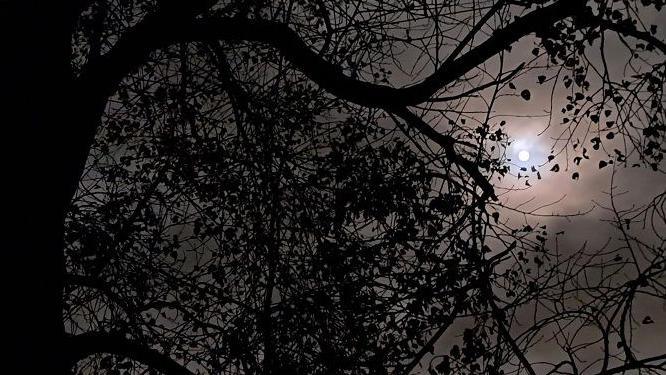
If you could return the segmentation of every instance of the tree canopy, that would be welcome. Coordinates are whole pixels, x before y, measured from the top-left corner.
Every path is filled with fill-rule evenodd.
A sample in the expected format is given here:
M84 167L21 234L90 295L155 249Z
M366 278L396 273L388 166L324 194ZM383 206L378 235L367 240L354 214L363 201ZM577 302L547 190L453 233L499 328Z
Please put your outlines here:
M595 169L636 167L661 176L664 171L666 44L662 26L664 1L561 0L341 1L314 0L240 1L83 0L66 5L35 3L46 19L57 8L66 68L39 74L59 75L66 92L29 104L29 109L52 100L61 108L47 121L36 115L35 124L48 124L43 143L67 139L43 150L60 185L46 199L63 201L54 210L52 244L29 239L29 246L60 254L40 267L53 271L52 301L62 336L57 336L59 368L76 373L253 374L573 374L666 373L666 350L643 354L638 328L666 321L643 313L642 303L666 303L665 191L645 205L625 209L606 206L618 237L599 247L560 248L560 235L505 197L519 189L505 181L536 184L548 173L585 173L573 167L594 163ZM537 102L549 108L546 121L559 135L540 166L519 165L509 152L512 142L511 123ZM38 354L39 330L16 349L24 360ZM610 185L609 200L615 202L618 188ZM27 304L26 311L41 310L41 305Z

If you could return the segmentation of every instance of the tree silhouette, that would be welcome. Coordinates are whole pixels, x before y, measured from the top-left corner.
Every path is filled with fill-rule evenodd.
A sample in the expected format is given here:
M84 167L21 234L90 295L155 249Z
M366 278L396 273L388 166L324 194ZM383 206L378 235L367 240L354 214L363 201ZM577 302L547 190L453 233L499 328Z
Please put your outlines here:
M640 300L666 301L663 193L647 206L624 210L614 204L618 190L611 183L609 212L620 239L601 248L561 251L557 235L534 223L517 226L503 217L510 212L528 213L504 203L498 182L514 176L507 150L511 140L496 110L503 98L532 102L541 86L551 92L550 123L563 127L561 139L543 166L555 174L563 163L584 164L593 152L604 154L598 168L638 165L663 174L665 43L658 27L645 20L651 12L662 13L663 1L560 0L350 1L83 0L67 2L24 0L0 4L3 49L1 106L7 129L9 208L5 253L10 366L24 373L120 373L375 374L448 373L613 374L639 370L652 373L666 372L666 353L642 356L634 338L637 325L653 325L657 316L638 316ZM632 224L652 227L652 239L642 238L631 231ZM543 344L552 353L543 360L532 354Z

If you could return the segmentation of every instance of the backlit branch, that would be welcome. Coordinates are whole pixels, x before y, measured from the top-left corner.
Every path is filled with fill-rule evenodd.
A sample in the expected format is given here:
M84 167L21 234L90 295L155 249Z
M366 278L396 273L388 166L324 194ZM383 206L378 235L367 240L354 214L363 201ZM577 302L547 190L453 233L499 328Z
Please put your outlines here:
M576 14L583 3L578 1L563 0L534 11L516 20L504 28L496 31L486 40L458 58L444 64L423 81L408 87L398 88L356 80L344 74L338 66L327 61L314 51L286 24L269 21L211 17L198 20L185 19L169 13L149 16L122 37L113 50L88 66L78 80L83 88L95 88L102 95L110 96L121 80L141 65L154 50L179 42L222 40L230 42L251 41L266 43L277 49L299 70L319 85L337 97L367 107L381 108L416 105L427 100L438 91L529 34L542 31L554 23Z

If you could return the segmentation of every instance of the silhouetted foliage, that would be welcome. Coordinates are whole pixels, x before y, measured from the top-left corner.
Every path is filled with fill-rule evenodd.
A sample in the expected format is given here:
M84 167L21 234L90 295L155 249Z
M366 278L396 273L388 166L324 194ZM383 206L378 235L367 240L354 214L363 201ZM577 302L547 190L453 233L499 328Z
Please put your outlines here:
M541 168L516 165L506 152L512 141L505 126L520 110L503 117L495 111L501 100L530 105L547 91L554 106L549 125L562 126L562 135L541 167L553 173L583 166L593 152L603 158L597 167L643 166L663 174L666 47L658 26L643 23L649 12L662 12L663 1L494 0L416 1L151 1L89 0L71 4L69 69L70 105L60 121L72 117L72 159L62 158L63 192L64 242L62 263L45 264L62 277L64 292L59 300L63 338L59 366L79 373L405 374L613 374L627 371L666 372L666 353L644 358L631 340L637 325L659 324L660 316L639 316L633 311L640 298L666 302L663 193L646 206L627 211L607 206L621 239L600 249L560 250L558 235L501 198L513 189L497 187L504 180L532 173L541 180ZM653 225L654 239L647 240L630 231L630 225ZM516 212L526 217L522 225L504 218ZM604 56L613 42L613 62ZM585 177L577 170L570 175L574 181ZM28 369L54 365L47 360ZM533 354L545 346L548 356ZM76 181L76 192L65 181Z

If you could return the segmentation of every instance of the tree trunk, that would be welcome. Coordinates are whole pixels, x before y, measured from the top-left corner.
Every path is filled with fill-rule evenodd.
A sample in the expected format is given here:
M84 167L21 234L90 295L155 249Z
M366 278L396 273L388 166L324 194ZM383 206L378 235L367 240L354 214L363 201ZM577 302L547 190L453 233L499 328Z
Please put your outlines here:
M4 159L3 184L11 193L6 193L4 234L2 254L4 299L1 306L7 316L2 319L3 343L9 347L9 358L3 362L0 372L28 374L62 374L69 373L63 321L63 284L65 268L63 250L64 218L67 207L76 188L82 164L86 157L85 146L77 132L76 109L71 92L70 44L73 12L69 0L12 0L0 2L0 117L5 144L2 150L8 153ZM6 371L7 364L15 371Z

